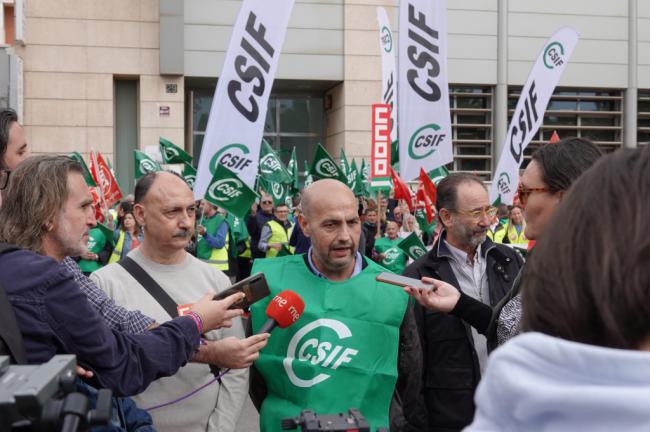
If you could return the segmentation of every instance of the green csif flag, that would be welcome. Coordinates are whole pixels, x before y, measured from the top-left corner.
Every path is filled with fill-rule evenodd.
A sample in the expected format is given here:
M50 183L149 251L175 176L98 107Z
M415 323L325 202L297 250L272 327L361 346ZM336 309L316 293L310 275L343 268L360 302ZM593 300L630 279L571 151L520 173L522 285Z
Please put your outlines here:
M427 233L428 235L432 235L436 227L436 222L435 217L430 224L427 220L425 208L417 208L414 213L414 217L415 216L419 226L422 231Z
M191 165L187 163L184 163L183 171L182 172L182 176L190 187L191 188L193 189L194 183L196 179L197 170Z
M281 204L285 204L291 207L291 196L290 192L291 186L290 184L286 184L270 181L261 176L260 176L258 180L258 187L263 190L272 197L273 202L275 207L276 206Z
M399 165L399 157L398 140L396 140L391 143L391 166L395 168L396 171L398 171Z
M370 165L366 164L365 159L362 158L361 166L360 167L359 172L362 182L364 192L363 195L366 196L370 196L370 191L369 170L369 166Z
M305 178L304 187L306 187L313 183L313 177L311 174L309 166L307 161L305 159L304 163L305 169Z
M237 245L250 239L250 236L245 223L244 219L237 217L231 213L227 213L226 218L225 218L230 230L229 240L229 244L230 252L232 256L237 257L240 253L238 249Z
M191 164L192 160L192 156L179 147L174 144L170 141L160 137L159 142L160 149L163 161L166 164L171 164L182 163Z
M351 188L356 196L365 196L366 192L365 186L364 184L362 175L359 169L357 167L354 158L351 163L351 170L355 177L355 180L352 188L352 185ZM350 186L350 183L347 184Z
M160 165L146 154L143 152L134 149L135 175L136 180L151 172L155 172L163 170Z
M415 260L426 254L427 251L425 246L416 233L412 232L411 234L399 242L397 246L401 249L411 258Z
M259 170L261 176L265 179L270 181L284 184L292 182L292 178L278 156L268 143L264 140L262 140L262 146L260 151Z
M244 218L249 211L253 203L259 195L255 191L250 188L231 171L223 165L218 164L212 179L206 191L205 199L216 206L222 208L240 218Z
M317 144L317 148L310 171L311 174L315 180L326 179L336 179L346 184L347 180L343 175L331 156L329 154L322 146L321 144Z
M449 175L449 172L445 166L441 166L433 170L428 173L429 178L431 178L433 183L437 187L438 183L444 178Z
M292 179L291 185L292 193L296 193L300 190L299 179L298 165L297 164L296 150L295 145L292 150L291 158L288 164L288 170L290 175Z
M96 187L97 185L92 176L81 154L75 151L68 156L73 159L79 163L83 169L83 175L87 186L92 187Z
M341 148L340 153L340 161L339 163L340 169L344 177L348 178L347 177L349 173L350 169L345 153L343 148Z

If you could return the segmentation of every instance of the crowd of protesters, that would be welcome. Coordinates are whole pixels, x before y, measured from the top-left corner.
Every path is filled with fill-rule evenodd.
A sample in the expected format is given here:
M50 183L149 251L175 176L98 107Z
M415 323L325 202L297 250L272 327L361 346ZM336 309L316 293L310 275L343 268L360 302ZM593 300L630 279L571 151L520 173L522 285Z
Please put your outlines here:
M196 202L185 181L172 173L149 173L138 181L134 196L125 198L97 227L80 165L65 156L32 156L15 112L0 111L0 199L0 242L10 245L0 255L0 287L7 304L1 304L0 351L19 363L41 363L62 352L78 355L79 390L91 395L99 387L115 391L113 430L206 430L233 431L248 390L262 406L262 428L269 431L283 404L298 404L280 377L285 346L265 334L251 336L241 310L228 308L242 298L239 293L215 302L209 289L221 290L261 269L267 275L273 294L284 286L287 274L303 282L300 289L343 286L361 301L348 318L366 323L368 335L385 335L381 345L395 353L386 387L371 394L345 393L396 431L606 430L647 431L650 358L650 232L650 149L624 150L605 156L586 138L569 138L537 149L523 173L514 206L491 206L483 181L470 173L452 173L437 183L436 221L423 226L405 202L386 196L356 198L345 184L331 180L316 181L288 206L263 193L243 220L208 202ZM405 287L404 291L378 283L374 276L386 270L418 279L432 288ZM153 284L190 312L182 317L147 296ZM426 246L427 254L411 260L397 244L414 234ZM324 299L331 309L321 317L350 307L346 299ZM324 396L315 388L303 400L316 403ZM262 309L253 309L252 329L258 327ZM185 400L185 394L208 386L199 396ZM133 265L148 274L152 282L139 276ZM384 316L371 316L380 307ZM323 191L337 190L336 198ZM384 414L373 411L381 404ZM8 332L18 329L18 339Z

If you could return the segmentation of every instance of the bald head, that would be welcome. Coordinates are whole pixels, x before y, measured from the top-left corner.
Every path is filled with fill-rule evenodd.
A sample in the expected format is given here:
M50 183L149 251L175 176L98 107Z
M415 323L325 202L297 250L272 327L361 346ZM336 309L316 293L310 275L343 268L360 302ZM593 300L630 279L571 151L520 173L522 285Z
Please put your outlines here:
M356 199L351 189L346 185L338 180L328 179L323 179L313 183L303 191L301 202L302 210L303 214L308 217L315 212L321 211L321 209L329 209L350 204L356 206Z

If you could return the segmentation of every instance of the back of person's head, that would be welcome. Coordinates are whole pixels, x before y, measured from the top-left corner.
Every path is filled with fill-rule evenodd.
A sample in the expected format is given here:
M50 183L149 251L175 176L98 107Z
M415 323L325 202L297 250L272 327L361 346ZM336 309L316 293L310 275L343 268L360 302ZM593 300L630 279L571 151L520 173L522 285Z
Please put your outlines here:
M12 174L7 188L3 193L3 205L0 209L0 240L9 243L38 252L41 248L42 240L49 231L49 227L56 216L66 203L70 192L68 186L68 174L72 172L83 174L83 168L74 160L66 156L46 156L30 157L22 162Z
M555 192L568 190L571 185L581 174L595 163L603 154L594 143L587 138L575 137L568 137L554 144L545 145L541 147L533 153L531 160L536 162L539 166L541 170L543 182L547 185L551 192Z
M10 128L13 123L18 121L17 113L11 109L1 109L0 112L0 169L6 169L4 160L5 154L7 150L7 146L9 141Z
M523 296L523 328L582 343L624 349L636 349L650 338L650 219L650 147L640 150L621 150L600 160L574 183L555 213L545 234L536 245L535 251L525 268Z

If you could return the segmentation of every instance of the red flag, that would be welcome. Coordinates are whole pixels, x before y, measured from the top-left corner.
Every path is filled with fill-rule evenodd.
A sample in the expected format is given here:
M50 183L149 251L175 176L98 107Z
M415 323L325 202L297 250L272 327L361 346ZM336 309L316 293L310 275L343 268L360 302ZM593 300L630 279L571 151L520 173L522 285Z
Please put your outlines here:
M99 185L100 191L103 198L104 204L107 208L111 207L123 197L116 180L100 152L98 152L96 156L91 150L90 157L90 171L97 185Z
M97 187L89 187L93 200L93 205L95 212L95 217L98 223L104 223L104 214L102 210L102 204Z
M405 200L412 214L414 211L412 199L412 194L408 186L394 171L391 166L390 171L393 183L394 191L394 198Z
M553 144L559 142L560 140L560 138L556 131L554 130L551 137L549 141L549 144Z
M419 179L424 190L428 196L430 201L432 205L435 205L437 197L437 189L433 182L424 170L420 167L420 172Z

